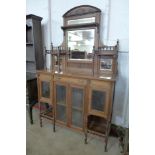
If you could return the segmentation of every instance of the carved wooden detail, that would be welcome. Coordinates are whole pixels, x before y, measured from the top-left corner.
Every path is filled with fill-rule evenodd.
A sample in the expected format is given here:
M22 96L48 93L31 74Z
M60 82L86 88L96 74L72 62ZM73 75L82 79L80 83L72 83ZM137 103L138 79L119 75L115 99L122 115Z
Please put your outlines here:
M82 15L91 14L99 12L101 12L101 10L93 6L87 5L80 5L82 6L75 7L65 13L63 16L64 17L78 16Z

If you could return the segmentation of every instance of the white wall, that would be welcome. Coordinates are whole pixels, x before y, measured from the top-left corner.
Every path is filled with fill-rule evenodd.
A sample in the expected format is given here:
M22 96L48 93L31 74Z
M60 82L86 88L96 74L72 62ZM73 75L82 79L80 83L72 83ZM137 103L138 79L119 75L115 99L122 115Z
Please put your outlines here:
M49 21L50 21L49 18L49 0L26 0L26 14L33 14L39 16L43 18L41 22L42 30L42 35L43 47L47 47L45 48L50 49L51 38L50 31L50 26L51 28ZM49 68L50 68L50 59L47 55L46 61L47 60L46 66Z
M48 14L48 0L27 0L27 9L26 13L33 13L39 15L43 17L43 24L44 44L49 49L50 41L50 36L54 46L59 46L63 41L63 31L60 29L63 24L63 17L62 19L63 14L72 8L76 6L83 5L91 5L97 7L102 10L101 29L101 37L104 44L106 40L115 40L119 39L120 46L119 50L118 65L118 74L116 86L114 106L112 122L118 125L124 126L128 126L128 54L129 50L128 45L129 40L128 29L128 24L129 26L128 19L128 0L65 0L51 0L51 14ZM48 20L51 15L51 21L52 22L48 24ZM51 25L51 32L49 27ZM51 37L50 34L51 33Z
M119 44L119 49L120 51L124 51L128 52L129 50L129 45L128 47L129 41L129 32L128 34L129 28L129 7L128 0L111 0L110 7L109 31L109 39L112 40L119 39L120 45Z
M63 17L62 19L63 14L72 8L81 5L91 5L100 8L102 12L102 18L101 30L103 30L101 34L101 37L105 39L107 39L107 35L108 29L107 31L108 25L108 10L109 0L75 0L69 0L65 1L59 0L52 0L51 6L51 10L52 26L52 41L55 46L56 46L60 45L63 41L63 30L62 32L61 27L63 24Z
M26 0L26 14L34 14L43 18L42 22L41 20L42 28L42 32L43 46L49 47L50 41L50 34L48 33L49 31L49 25L48 20L49 22L48 18L49 20L48 13L48 0Z
M115 96L114 100L113 115L112 122L113 122L118 125L125 126L123 127L128 127L129 120L129 116L128 112L129 108L129 89L129 72L128 74L129 68L129 57L128 52L119 52L118 61L118 74L116 83L115 88Z
M129 32L128 34L129 28L129 7L128 0L111 0L110 7L109 26L109 31L108 36L109 40L112 40L119 39L119 48L118 67L118 75L116 84L115 99L114 104L113 117L112 122L116 123L115 124L123 126L128 127L129 121L129 77L129 65Z

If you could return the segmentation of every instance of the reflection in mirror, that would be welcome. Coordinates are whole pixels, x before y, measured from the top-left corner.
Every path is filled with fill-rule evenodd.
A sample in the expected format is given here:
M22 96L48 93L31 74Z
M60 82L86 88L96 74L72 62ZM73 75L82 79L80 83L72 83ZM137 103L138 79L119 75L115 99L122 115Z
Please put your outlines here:
M112 59L101 59L100 64L100 69L103 70L107 70L111 71L112 69Z
M82 30L75 30L67 31L68 35L67 33L68 39L67 38L68 42L68 47L70 47L71 51L71 58L76 59L87 59L85 58L89 59L92 58L92 54L94 43L94 39L95 29L84 29Z
M72 20L68 20L67 24L69 25L80 24L94 23L95 21L95 17L90 17L92 18L84 18Z

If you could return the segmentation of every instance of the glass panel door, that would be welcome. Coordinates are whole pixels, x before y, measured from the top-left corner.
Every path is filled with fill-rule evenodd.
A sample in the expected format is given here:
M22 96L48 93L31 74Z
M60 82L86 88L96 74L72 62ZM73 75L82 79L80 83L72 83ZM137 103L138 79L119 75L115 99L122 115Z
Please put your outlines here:
M83 114L81 109L81 111L76 109L72 108L72 126L78 127L82 128L83 126Z
M62 121L62 122L66 122L67 118L66 113L66 86L62 85L56 85L56 119Z
M50 82L46 81L41 81L41 91L42 97L49 98L50 98Z
M102 113L105 109L104 110L106 99L106 92L98 90L92 90L91 103L91 109L94 110L101 111Z
M81 88L72 87L71 90L71 111L72 115L71 120L71 125L75 127L78 127L82 128L83 126L83 108L84 96L83 89Z

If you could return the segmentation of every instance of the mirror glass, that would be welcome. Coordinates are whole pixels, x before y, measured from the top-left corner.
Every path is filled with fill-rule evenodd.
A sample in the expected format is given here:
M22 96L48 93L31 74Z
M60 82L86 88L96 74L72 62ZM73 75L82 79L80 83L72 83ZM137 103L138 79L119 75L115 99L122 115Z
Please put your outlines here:
M88 18L84 18L72 20L68 20L67 24L69 25L80 24L94 23L95 21L95 17L92 17Z
M69 58L76 59L90 59L92 58L92 54L94 43L94 39L95 29L83 29L79 30L73 30L67 31L67 37L68 47L70 47L71 51L71 57Z
M112 59L101 59L100 64L100 69L103 70L107 70L111 71L112 69Z

